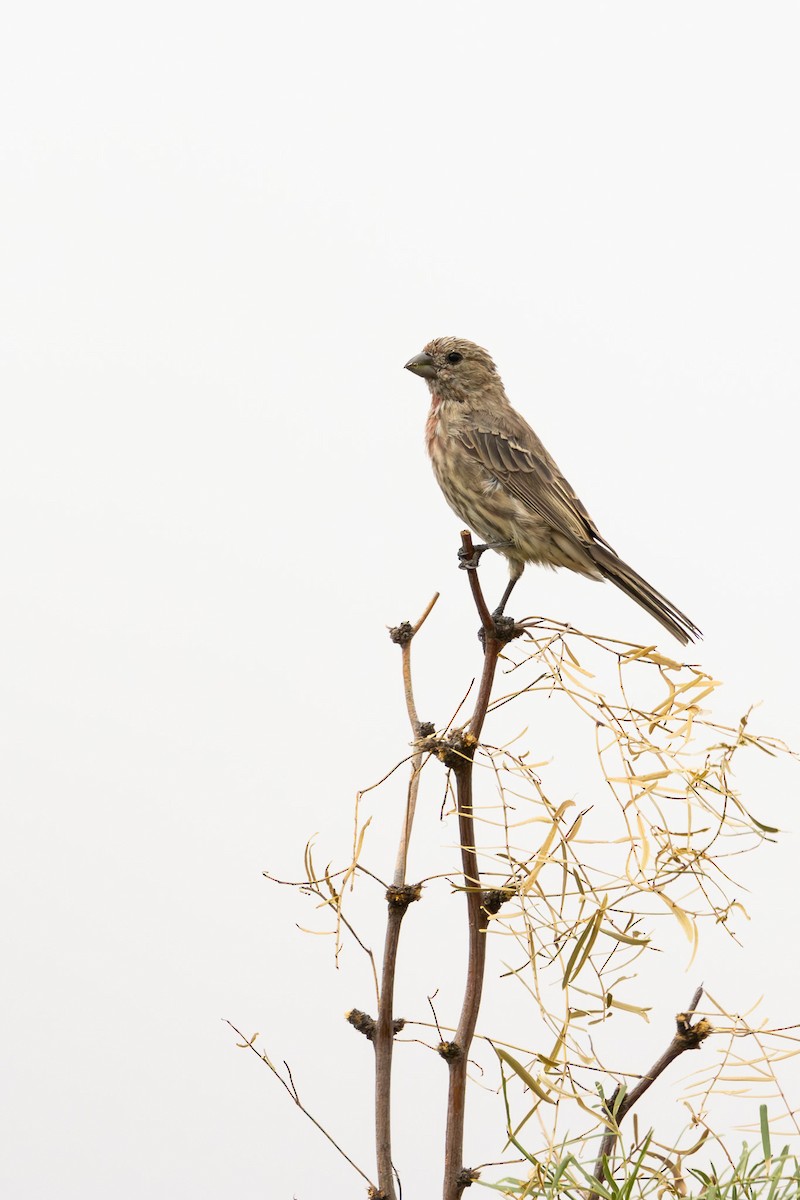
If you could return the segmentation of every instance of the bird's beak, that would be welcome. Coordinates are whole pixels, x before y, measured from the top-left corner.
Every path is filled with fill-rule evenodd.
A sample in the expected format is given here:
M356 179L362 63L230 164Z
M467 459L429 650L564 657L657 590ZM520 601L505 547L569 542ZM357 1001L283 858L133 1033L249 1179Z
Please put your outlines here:
M406 363L404 368L419 376L427 379L431 379L435 377L436 373L432 358L426 352L421 352L413 357Z

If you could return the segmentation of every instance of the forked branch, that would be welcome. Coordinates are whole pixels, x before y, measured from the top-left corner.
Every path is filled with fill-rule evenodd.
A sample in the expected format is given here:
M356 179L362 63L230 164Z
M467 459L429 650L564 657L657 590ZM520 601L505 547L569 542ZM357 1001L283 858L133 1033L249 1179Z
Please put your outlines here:
M616 1130L611 1130L604 1136L593 1174L599 1184L606 1178L606 1167L619 1134L619 1127L624 1117L671 1063L687 1050L697 1049L713 1030L709 1022L703 1018L693 1024L692 1018L703 993L702 985L696 991L687 1010L676 1015L676 1032L668 1047L651 1068L630 1091L625 1093L619 1103L620 1087L615 1091L606 1106L608 1114L617 1126ZM599 1193L593 1190L588 1200L599 1200Z

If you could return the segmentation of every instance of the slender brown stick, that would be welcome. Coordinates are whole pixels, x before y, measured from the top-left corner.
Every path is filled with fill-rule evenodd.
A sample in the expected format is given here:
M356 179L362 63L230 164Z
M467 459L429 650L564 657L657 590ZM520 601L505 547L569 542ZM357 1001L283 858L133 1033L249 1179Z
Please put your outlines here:
M405 882L408 848L415 811L419 784L420 771L425 756L422 750L417 749L412 758L404 826L399 845L394 877L395 885L402 886ZM415 625L398 627L404 632L408 630L407 635L401 640L402 668L405 700L413 737L417 739L420 735L420 725L414 697L411 673L411 645L413 638L419 631L431 612L439 597L437 591ZM394 640L395 631L391 633Z
M420 889L406 886L407 857L417 798L424 751L416 749L411 760L411 769L403 828L401 834L392 887L387 890L388 911L377 1018L372 1039L375 1053L375 1111L376 1153L380 1196L388 1200L396 1200L391 1144L391 1079L394 1033L393 1003L395 976L401 924L410 903L419 898ZM419 739L421 729L414 698L411 673L411 642L424 623L438 599L437 592L414 627L406 623L390 630L391 639L401 646L404 692L408 714L414 738Z
M448 1044L445 1055L449 1065L449 1088L446 1132L443 1200L458 1200L464 1189L476 1176L463 1166L463 1141L468 1057L478 1018L485 970L486 950L486 920L476 847L473 804L473 773L474 757L488 708L498 657L512 633L501 634L485 603L476 567L468 568L468 577L474 601L481 620L484 644L483 669L474 710L458 749L459 753L453 768L455 782L462 861L467 903L468 933L467 979L460 1017L453 1042ZM461 536L464 559L470 560L474 552L470 533L463 531Z
M699 1048L712 1031L711 1025L704 1018L692 1024L691 1019L703 994L702 985L696 991L687 1010L676 1015L676 1033L665 1051L651 1068L623 1098L614 1112L620 1089L616 1089L606 1106L617 1128L605 1133L592 1175L601 1184L605 1178L604 1164L610 1157L619 1134L619 1127L623 1119L640 1098L660 1076L669 1065L685 1051ZM587 1200L599 1200L599 1192L593 1191Z
M393 992L401 922L406 909L389 905L384 949L380 999L373 1041L375 1056L375 1122L376 1156L380 1194L387 1200L396 1200L391 1141L391 1076L394 1039L393 1020Z
M324 1127L319 1123L302 1103L297 1092L288 1064L284 1063L290 1082L286 1081L265 1053L258 1052L254 1044L256 1035L249 1039L229 1020L225 1019L225 1023L242 1039L239 1047L251 1049L269 1069L283 1087L298 1108L325 1137L348 1163L367 1183L372 1194L376 1194L376 1190L369 1178L347 1154Z

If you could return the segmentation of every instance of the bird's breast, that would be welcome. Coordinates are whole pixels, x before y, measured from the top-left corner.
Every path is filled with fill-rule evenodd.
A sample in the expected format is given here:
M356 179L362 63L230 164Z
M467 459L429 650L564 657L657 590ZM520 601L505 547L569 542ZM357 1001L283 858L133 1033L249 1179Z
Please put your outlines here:
M427 450L431 459L435 459L440 449L441 420L439 410L441 403L441 398L434 393L426 424L425 437Z

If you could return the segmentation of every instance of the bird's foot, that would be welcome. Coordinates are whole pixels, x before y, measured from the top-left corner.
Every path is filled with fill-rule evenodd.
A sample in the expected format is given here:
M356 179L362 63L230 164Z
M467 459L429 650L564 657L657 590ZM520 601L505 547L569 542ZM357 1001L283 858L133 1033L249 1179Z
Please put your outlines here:
M472 554L468 554L464 547L458 549L459 568L466 570L477 570L481 557L486 550L492 548L490 544L486 543L476 545L472 547Z
M468 554L462 546L458 551L459 567L466 570L473 570L477 569L482 555L488 550L502 551L511 547L513 543L503 540L495 540L473 546L471 555Z

